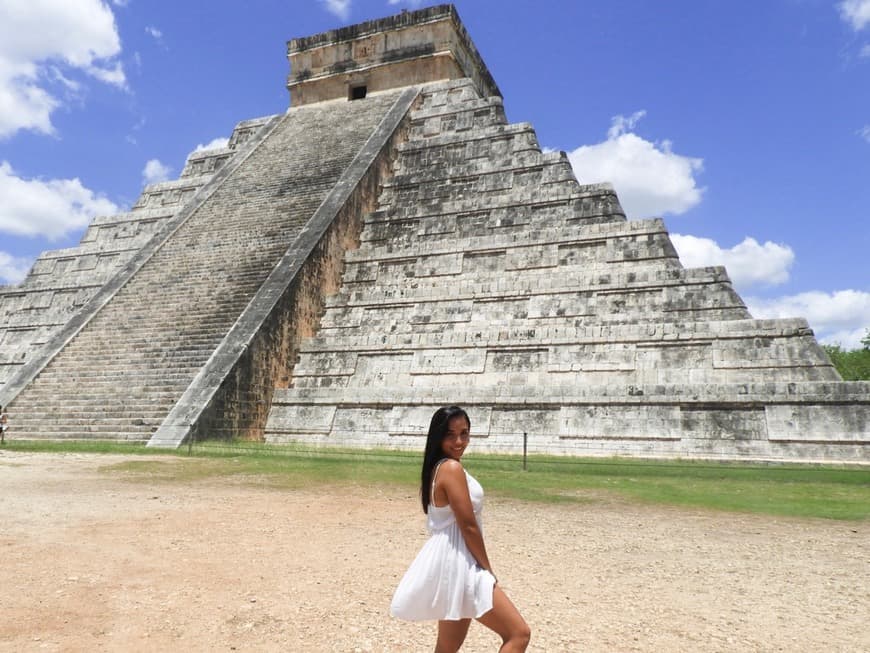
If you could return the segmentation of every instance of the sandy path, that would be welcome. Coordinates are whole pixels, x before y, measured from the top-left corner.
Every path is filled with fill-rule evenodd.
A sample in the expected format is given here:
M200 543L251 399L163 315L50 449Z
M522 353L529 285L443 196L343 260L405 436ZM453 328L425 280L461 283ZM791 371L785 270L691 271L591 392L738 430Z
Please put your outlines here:
M99 469L123 458L80 454L0 453L0 651L431 651L433 624L408 624L388 617L387 610L393 587L425 538L422 515L410 490L331 489L287 490L228 482L144 484ZM487 543L500 580L533 627L533 651L870 651L870 524L756 517L629 505L598 499L587 504L553 506L492 499L487 504ZM463 651L496 651L498 643L493 635L475 623Z

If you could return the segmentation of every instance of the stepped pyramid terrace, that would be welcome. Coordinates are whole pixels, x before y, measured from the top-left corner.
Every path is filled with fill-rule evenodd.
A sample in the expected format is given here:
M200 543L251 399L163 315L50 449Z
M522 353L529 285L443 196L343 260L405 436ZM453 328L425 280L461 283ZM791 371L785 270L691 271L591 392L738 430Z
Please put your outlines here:
M532 453L870 462L870 383L842 381L804 319L755 320L721 267L684 269L661 219L627 221L612 186L578 182L564 152L542 152L532 124L507 122L502 95L451 4L442 5L289 41L291 107L284 114L239 121L225 149L193 152L178 180L147 186L129 213L94 218L78 247L42 253L21 285L0 287L0 405L8 405L15 438L135 440L175 448L192 438L242 438L284 443L420 449L434 408L458 402L471 413L477 449L521 452L525 432Z

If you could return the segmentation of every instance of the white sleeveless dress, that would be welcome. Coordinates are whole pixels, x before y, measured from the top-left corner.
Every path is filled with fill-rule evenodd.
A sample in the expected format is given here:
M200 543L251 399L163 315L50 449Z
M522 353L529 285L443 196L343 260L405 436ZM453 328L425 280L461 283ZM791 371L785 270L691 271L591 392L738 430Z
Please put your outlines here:
M480 617L493 608L494 575L480 567L468 549L450 506L438 507L429 502L427 525L430 537L408 569L398 586L392 600L390 611L393 616L410 621L435 620L455 620ZM478 526L482 528L483 489L477 480L465 472L473 509Z

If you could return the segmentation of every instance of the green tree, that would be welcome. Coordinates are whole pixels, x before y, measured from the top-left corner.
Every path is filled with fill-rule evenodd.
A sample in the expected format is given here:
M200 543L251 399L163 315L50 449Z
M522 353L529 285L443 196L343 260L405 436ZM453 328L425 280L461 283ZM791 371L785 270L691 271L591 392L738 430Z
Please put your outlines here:
M828 354L833 364L844 380L870 380L870 329L868 329L866 335L861 341L863 348L850 350L846 350L839 345L823 345Z

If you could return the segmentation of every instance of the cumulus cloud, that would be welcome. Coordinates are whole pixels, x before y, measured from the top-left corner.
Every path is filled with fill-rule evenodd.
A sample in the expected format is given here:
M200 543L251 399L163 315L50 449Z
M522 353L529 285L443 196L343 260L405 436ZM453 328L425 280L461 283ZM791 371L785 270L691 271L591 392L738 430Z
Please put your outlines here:
M198 144L194 150L194 152L216 149L222 149L227 147L229 139L225 137L218 137L205 144Z
M697 186L695 176L703 171L703 160L673 153L671 141L650 142L632 132L638 121L646 114L643 110L628 116L614 116L605 142L582 146L567 154L580 183L612 182L619 196L620 201L629 219L669 214L681 214L701 202L704 189Z
M854 30L858 31L870 24L870 0L845 0L839 4L838 7L842 19L848 23Z
M146 185L165 181L169 179L172 173L172 168L164 164L157 159L150 159L146 164L142 172L143 181Z
M861 341L870 325L870 293L856 290L846 290L829 293L815 291L774 298L762 298L745 295L741 291L754 286L772 286L788 281L795 254L789 246L768 241L762 244L749 236L732 248L723 248L713 240L674 233L671 238L683 264L687 267L700 267L724 264L735 286L741 293L752 315L757 318L785 318L802 317L807 319L820 342L827 344L838 344L849 349L861 347Z
M42 236L55 240L69 233L84 228L95 215L109 215L119 212L119 207L106 198L84 187L79 179L26 179L17 175L7 161L0 163L0 232L23 236Z
M11 255L5 252L0 251L0 282L7 284L15 284L19 283L25 278L33 263L32 259L17 257Z
M63 89L55 89L56 82L69 79L71 75L84 73L104 82L124 88L126 81L123 69L117 58L121 51L121 45L112 10L100 0L43 0L39 2L13 2L2 0L0 27L0 138L9 136L24 128L52 134L51 114L63 103L56 95L57 90L69 90L70 83L62 84Z
M320 0L321 4L326 8L326 10L343 20L347 20L350 16L351 0Z
M795 258L794 252L789 246L768 241L763 244L758 243L754 238L747 237L740 243L730 248L723 248L713 240L689 235L672 234L671 239L685 267L702 267L716 265L725 266L735 286L744 288L756 285L775 285L785 283L789 278L790 270Z
M861 341L870 325L870 292L849 289L828 293L817 291L803 293L771 299L763 299L752 297L744 298L753 317L761 318L805 317L811 325L820 341L827 344L838 344L849 349L862 347Z

